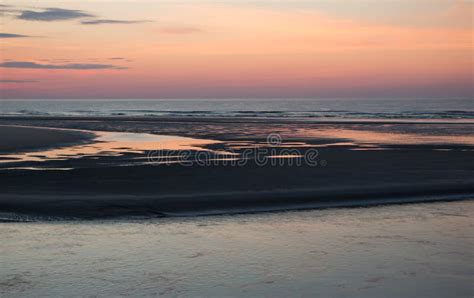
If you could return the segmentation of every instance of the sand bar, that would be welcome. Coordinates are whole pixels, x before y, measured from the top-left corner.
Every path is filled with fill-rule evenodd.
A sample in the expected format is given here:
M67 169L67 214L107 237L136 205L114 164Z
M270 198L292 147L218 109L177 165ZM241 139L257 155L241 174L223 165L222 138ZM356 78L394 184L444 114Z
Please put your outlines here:
M58 147L88 142L94 138L94 134L76 130L69 130L45 128L28 127L20 126L8 126L0 125L0 153L30 151L28 150L35 151L40 149Z

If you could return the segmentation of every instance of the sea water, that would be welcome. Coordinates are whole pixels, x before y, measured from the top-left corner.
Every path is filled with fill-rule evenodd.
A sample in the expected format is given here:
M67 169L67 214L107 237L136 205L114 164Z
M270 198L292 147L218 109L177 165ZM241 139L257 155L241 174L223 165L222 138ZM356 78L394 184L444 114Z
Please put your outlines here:
M447 98L443 99L263 99L202 99L118 100L87 100L83 101L41 100L0 100L0 116L145 116L152 117L156 116L177 117L239 117L266 118L326 120L375 119L445 119L474 119L474 100L470 98Z

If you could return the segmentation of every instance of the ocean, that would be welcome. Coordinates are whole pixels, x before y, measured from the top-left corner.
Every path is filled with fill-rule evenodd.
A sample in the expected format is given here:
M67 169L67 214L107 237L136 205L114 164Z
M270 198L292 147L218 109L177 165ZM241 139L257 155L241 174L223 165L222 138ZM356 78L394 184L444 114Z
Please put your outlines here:
M41 100L0 100L0 116L125 116L138 117L142 116L153 117L228 117L271 118L311 120L359 120L363 119L372 120L390 119L421 120L459 120L464 121L474 119L474 102L473 98L455 99L444 99L264 99L247 100L237 99L196 99L124 100L85 100L81 101Z

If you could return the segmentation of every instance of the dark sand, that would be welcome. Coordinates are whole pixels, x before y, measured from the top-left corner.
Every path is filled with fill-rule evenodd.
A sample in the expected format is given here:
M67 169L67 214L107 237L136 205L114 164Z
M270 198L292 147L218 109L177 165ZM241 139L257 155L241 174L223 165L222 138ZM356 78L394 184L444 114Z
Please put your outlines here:
M38 171L12 170L0 171L0 212L37 216L46 216L64 218L98 218L122 216L166 216L173 215L263 211L346 206L364 206L376 204L462 199L470 199L474 193L474 155L467 146L445 145L437 146L412 145L408 146L395 146L391 150L369 151L353 151L351 146L319 148L319 157L328 163L324 166L316 166L288 164L262 166L251 160L244 166L232 166L221 163L213 166L143 165L122 166L126 156L114 158L102 157L97 159L83 158L76 161L60 161L50 162L56 167L74 167L69 171ZM62 122L63 126L79 128L111 127L110 122ZM154 123L154 129L171 135L177 129L187 127L187 133L192 134L187 123L175 123L174 129L164 129L172 124ZM222 139L231 140L245 139L248 129L239 135L235 128ZM253 129L255 139L262 137L270 131L255 125ZM129 130L142 129L151 125L139 122L129 125ZM203 126L215 124L204 123L195 129L195 135L200 135ZM56 130L46 130L45 134L56 134ZM316 144L322 140L312 139ZM307 148L298 148L304 153ZM452 151L437 151L441 148ZM226 134L219 130L217 134ZM119 121L116 126L122 127Z
M25 151L31 151L46 148L58 147L81 143L90 141L94 138L94 134L70 130L61 130L55 129L55 130L40 128L24 127L4 126L0 125L0 153L20 152Z

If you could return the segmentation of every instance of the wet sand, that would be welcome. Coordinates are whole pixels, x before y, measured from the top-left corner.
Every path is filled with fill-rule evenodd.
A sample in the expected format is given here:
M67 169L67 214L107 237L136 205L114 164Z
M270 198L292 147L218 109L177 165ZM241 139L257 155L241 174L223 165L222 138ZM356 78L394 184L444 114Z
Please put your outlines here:
M471 199L474 192L473 164L465 163L473 154L459 154L454 157L444 152L431 153L427 151L408 154L380 152L362 152L338 151L334 149L322 152L328 159L327 167L290 166L264 167L249 163L244 167L235 167L223 165L210 167L173 165L157 166L140 166L73 169L68 171L10 171L0 173L1 181L0 210L22 214L77 218L99 218L121 216L162 216L204 214L349 206L364 206L377 204L459 199ZM411 162L412 158L437 161L436 165L420 162Z
M6 126L0 125L0 153L31 151L47 148L66 146L82 143L89 142L94 138L94 134L70 130L49 129L29 127L13 126Z
M80 158L22 163L22 168L4 170L12 165L0 165L0 176L0 210L2 214L54 219L75 218L87 219L126 216L156 217L161 216L234 213L295 209L355 206L426 201L471 199L474 192L474 154L469 144L382 144L373 150L357 142L335 146L339 141L334 135L323 138L319 135L310 134L307 127L294 123L293 130L282 131L282 136L293 136L291 148L297 150L304 155L314 144L318 150L317 165L291 163L292 159L282 160L275 164L268 162L262 165L251 156L244 165L234 165L224 160L207 165L193 164L184 166L180 164L147 164L147 151L131 153L126 150L119 156L84 156ZM205 150L228 151L236 141L251 140L263 145L265 133L275 131L275 126L271 127L254 125L252 129L238 132L238 123L219 143L206 145ZM172 134L180 127L190 135L203 136L201 125L191 132L187 123L164 124L156 123L151 127L147 122L148 131ZM91 122L63 121L63 125L89 129L93 126L98 129L115 127L109 122ZM145 129L142 122L127 124L129 130ZM39 166L52 169L45 171L31 171L23 168ZM378 131L390 129L389 134L401 128L373 126ZM439 130L444 134L449 132L453 135L459 133L457 127L453 132L446 128ZM118 122L115 131L122 129L124 124ZM277 147L274 155L278 155L284 148ZM255 132L252 139L247 136L249 131ZM421 127L421 131L430 131L430 128ZM47 130L48 135L59 131ZM240 148L235 151L240 154L244 149Z

